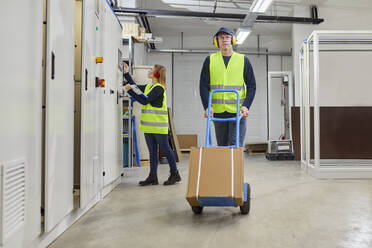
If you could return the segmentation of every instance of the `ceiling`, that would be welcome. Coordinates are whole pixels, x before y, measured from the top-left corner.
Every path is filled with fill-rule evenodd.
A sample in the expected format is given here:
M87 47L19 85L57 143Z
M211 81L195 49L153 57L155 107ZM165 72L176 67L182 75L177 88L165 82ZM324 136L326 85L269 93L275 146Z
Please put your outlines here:
M219 27L224 26L235 30L239 27L241 23L236 21L230 21L214 19L189 18L159 17L154 18L148 17L153 34L160 36L176 36L180 35L181 31L188 36L197 36L210 35L216 31ZM225 13L244 14L248 13L253 0L167 0L138 0L138 8L189 11ZM318 4L327 0L275 0L266 15L293 16L293 6L300 4ZM253 34L268 35L276 35L289 36L291 33L291 24L262 24L256 23L253 30Z
M179 36L182 31L185 36L199 36L212 35L219 27L224 26L235 30L240 26L241 22L237 21L230 21L214 19L174 17L149 17L148 19L154 36ZM253 0L164 0L137 0L137 8L152 9L171 10L225 13L244 14L248 13ZM265 15L292 16L294 7L300 5L304 6L317 5L318 7L325 6L341 6L345 7L350 6L354 7L358 5L361 7L370 5L372 0L275 0ZM283 36L290 36L292 24L262 23L255 23L253 27L253 34ZM318 16L321 18L327 18L323 16ZM310 9L308 17L310 16Z

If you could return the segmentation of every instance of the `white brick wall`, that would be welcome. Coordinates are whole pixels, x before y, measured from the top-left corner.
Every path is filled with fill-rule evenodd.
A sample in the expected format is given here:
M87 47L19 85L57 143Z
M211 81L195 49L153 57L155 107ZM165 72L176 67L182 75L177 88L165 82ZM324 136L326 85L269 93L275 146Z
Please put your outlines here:
M174 118L177 134L198 134L198 146L205 144L205 137L206 121L203 117L203 109L199 94L199 82L200 74L203 62L207 54L181 54L178 53L174 55ZM257 90L255 99L251 109L251 115L247 122L247 133L245 142L261 142L267 140L267 79L266 56L248 55L254 69L257 83ZM167 85L168 106L172 106L171 69L171 65L172 54L149 53L147 60L149 65L157 63L164 64L167 68ZM290 51L291 37L277 37L278 42L274 42L275 37L261 37L261 47L270 46L268 51ZM183 48L204 49L211 49L211 40L208 36L198 37L184 36ZM287 70L292 71L292 57L268 56L268 62L269 70ZM181 44L180 37L176 36L170 37L163 37L164 42L156 45L157 49L169 49L173 48L177 49L181 48ZM279 112L275 118L277 124L275 127L277 132L281 132L282 126L282 117ZM255 37L251 37L249 44L252 50ZM280 91L277 91L277 97L280 97Z

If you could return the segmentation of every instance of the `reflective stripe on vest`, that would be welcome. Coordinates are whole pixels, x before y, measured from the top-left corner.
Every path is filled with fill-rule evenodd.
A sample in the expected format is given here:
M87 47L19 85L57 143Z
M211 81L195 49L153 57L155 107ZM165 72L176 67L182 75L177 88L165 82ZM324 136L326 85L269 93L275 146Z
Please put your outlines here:
M141 113L157 114L162 115L166 115L169 113L166 111L158 110L146 109L142 109Z
M235 90L239 92L240 98L240 102L239 106L241 107L246 97L246 93L244 77L244 55L234 52L233 53L226 68L221 52L217 52L210 56L210 91L218 89L224 89ZM222 112L236 113L236 105L237 97L235 93L231 92L223 92L219 93L215 93L212 97L212 106L215 113L224 113Z
M146 126L150 126L163 127L168 127L168 123L156 122L146 122L141 120L141 124Z
M232 100L216 99L212 99L212 104L231 104L236 105L236 100ZM245 99L240 99L240 104L243 104ZM235 105L235 109L236 111L236 107Z
M168 114L166 100L166 92L164 88L159 82L155 84L150 84L146 85L144 95L148 95L151 91L151 90L157 86L161 86L164 90L162 107L153 107L150 103L142 106L141 114L140 129L142 131L145 133L168 134Z
M212 90L224 89L235 90L240 91L244 89L244 86L231 86L227 85L229 86L219 85L211 85L210 88Z

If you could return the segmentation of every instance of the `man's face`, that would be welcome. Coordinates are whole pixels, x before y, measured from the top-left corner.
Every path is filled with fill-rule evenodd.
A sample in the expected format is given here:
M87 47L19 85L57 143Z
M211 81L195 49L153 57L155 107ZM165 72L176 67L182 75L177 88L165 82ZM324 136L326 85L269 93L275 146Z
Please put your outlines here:
M226 33L221 33L216 37L218 37L218 41L220 49L224 49L231 48L232 46L231 42L232 38L232 36Z

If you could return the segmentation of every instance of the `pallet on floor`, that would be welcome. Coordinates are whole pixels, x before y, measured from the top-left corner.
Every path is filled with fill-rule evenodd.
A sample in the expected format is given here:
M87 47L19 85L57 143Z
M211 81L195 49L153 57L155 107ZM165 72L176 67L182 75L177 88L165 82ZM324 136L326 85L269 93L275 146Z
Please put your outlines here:
M268 144L264 142L260 143L246 143L245 145L246 151L249 155L256 154L266 154L268 150Z
M140 160L141 166L149 166L150 165L150 161L148 160L141 160L141 162Z

